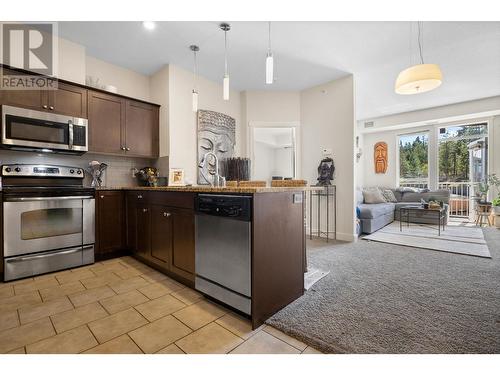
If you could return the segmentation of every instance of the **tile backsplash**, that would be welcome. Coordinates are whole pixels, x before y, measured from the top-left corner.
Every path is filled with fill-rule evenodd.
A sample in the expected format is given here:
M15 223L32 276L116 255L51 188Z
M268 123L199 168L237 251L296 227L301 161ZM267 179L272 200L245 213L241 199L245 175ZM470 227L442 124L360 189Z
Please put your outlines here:
M14 163L27 164L48 164L73 166L87 169L89 161L95 160L108 164L108 167L104 174L103 181L103 186L137 186L138 182L133 176L132 170L135 168L139 169L147 166L160 167L160 174L164 176L163 171L166 162L168 172L168 157L157 159L159 160L151 159L134 158L123 156L115 156L87 153L80 156L76 155L52 154L41 154L33 152L29 152L5 150L0 150L0 164L10 164ZM91 179L87 173L84 184L90 185Z

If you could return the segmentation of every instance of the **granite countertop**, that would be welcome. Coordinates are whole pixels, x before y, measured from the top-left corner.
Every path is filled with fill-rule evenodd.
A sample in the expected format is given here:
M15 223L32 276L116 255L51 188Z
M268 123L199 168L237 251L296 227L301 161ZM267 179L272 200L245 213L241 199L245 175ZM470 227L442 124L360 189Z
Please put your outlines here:
M96 188L96 190L135 190L158 191L183 192L212 193L235 193L250 194L261 193L284 192L299 192L313 190L323 190L323 187L312 186L294 187L212 187L203 185L201 186L194 185L192 186L168 186L150 187L134 186L130 187L126 186L105 186Z

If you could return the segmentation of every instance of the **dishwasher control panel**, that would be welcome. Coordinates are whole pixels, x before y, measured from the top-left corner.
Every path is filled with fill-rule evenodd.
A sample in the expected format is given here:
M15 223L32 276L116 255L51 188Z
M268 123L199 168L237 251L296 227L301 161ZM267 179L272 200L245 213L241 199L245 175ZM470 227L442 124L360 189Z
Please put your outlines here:
M236 220L251 221L252 213L252 196L227 195L205 194L198 194L195 203L195 209L197 214L201 214L231 218Z

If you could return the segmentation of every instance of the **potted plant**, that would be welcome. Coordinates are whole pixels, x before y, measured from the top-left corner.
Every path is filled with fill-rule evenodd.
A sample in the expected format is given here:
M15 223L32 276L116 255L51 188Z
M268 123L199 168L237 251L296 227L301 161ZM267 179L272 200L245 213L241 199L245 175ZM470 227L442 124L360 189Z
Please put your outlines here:
M492 205L493 213L496 215L500 215L500 178L497 177L496 174L492 174L488 176L488 178L489 184L495 188L496 190L496 198L492 200Z
M487 182L483 182L485 183L480 183L478 184L478 188L476 192L476 195L478 203L482 204L486 204L487 196L489 190L489 186Z
M492 208L494 215L500 215L500 196L496 197L498 198L493 199L492 204Z

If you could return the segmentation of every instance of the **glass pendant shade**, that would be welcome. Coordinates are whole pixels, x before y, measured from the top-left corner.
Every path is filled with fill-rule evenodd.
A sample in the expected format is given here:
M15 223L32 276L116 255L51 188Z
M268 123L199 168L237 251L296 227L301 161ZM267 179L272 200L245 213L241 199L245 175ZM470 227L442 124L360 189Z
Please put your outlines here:
M395 93L403 95L409 95L421 93L433 90L442 84L442 73L440 67L436 64L419 64L410 67L400 72L395 83Z
M223 79L223 99L227 101L228 99L229 101L229 75L226 74Z
M266 84L272 84L273 82L273 78L274 62L273 55L270 53L269 52L266 58Z

